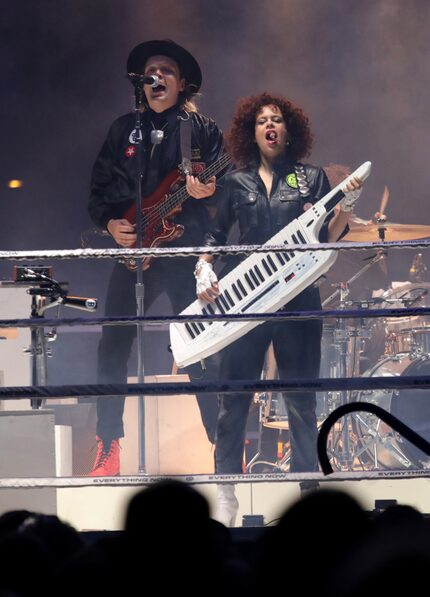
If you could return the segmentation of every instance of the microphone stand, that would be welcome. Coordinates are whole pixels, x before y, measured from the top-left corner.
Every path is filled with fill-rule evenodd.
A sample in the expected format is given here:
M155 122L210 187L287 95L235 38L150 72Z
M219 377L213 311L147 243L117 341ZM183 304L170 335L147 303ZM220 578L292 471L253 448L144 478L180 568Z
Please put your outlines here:
M142 78L131 79L135 89L135 133L137 172L136 217L136 248L142 248L143 231L142 230L142 210L141 206L142 192L142 148L143 136L142 131L141 108L143 104L143 88L144 82ZM140 431L139 452L139 473L144 475L146 470L145 463L145 409L144 396L140 395L138 398L139 409L138 422ZM140 257L135 260L137 265L135 290L137 314L138 317L143 317L144 313L144 295L143 272L143 258ZM143 340L143 321L137 321L137 371L138 383L144 383Z
M37 319L43 321L45 311L49 308L58 305L64 305L91 312L97 308L98 299L72 296L67 296L67 288L64 283L59 283L51 277L40 272L36 273L33 269L24 266L21 273L21 279L29 282L33 281L35 285L26 290L32 298L31 307L31 319ZM47 346L47 342L55 340L57 336L56 328L46 333L42 323L36 327L31 327L31 346L24 351L32 356L32 386L48 385L47 362L47 357L51 355L51 351ZM31 409L38 409L45 404L45 399L36 399L30 399Z

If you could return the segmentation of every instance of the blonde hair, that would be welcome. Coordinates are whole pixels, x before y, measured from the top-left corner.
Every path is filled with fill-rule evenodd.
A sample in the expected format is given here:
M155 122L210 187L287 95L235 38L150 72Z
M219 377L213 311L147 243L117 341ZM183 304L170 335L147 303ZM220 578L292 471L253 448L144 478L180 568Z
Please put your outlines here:
M183 105L185 111L192 113L193 112L198 112L198 109L194 101L190 99L186 99Z

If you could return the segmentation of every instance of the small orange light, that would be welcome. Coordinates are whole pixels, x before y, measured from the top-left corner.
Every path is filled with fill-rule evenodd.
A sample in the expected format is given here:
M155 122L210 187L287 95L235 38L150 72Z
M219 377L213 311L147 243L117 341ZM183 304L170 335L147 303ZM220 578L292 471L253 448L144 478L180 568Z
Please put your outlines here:
M23 181L21 180L13 179L8 182L8 187L12 189L14 189L21 188L23 185Z

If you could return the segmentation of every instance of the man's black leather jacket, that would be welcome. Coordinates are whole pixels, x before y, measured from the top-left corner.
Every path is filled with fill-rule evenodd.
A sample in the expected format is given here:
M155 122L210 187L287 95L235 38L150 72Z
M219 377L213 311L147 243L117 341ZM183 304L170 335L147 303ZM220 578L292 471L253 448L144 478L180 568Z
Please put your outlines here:
M135 200L137 181L137 148L133 135L135 124L135 115L130 113L120 117L112 124L94 165L91 180L91 189L88 208L90 217L97 227L104 229L110 219L120 219ZM165 177L178 167L181 162L181 152L178 115L179 107L175 106L162 114L165 124L159 125L156 120L157 115L149 109L142 114L143 139L143 197L154 189L145 189L145 177L151 152L150 133L153 128L164 128L165 137L160 146L162 152L157 175L157 184L162 182ZM216 160L224 152L223 136L221 131L213 120L199 113L191 113L192 129L192 158L193 173L197 175ZM174 245L201 244L204 232L210 228L210 221L206 201L189 198L184 202L182 212L175 217L175 221L185 226L184 236Z

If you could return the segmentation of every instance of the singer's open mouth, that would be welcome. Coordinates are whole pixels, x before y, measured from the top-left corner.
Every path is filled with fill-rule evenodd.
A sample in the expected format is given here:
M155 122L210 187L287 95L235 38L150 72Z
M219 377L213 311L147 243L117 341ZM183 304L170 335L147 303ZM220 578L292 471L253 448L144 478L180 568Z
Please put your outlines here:
M277 141L278 136L276 131L272 129L267 131L265 136L266 140L273 143Z
M166 88L167 87L161 84L160 84L153 88L154 93L155 92L160 92L165 91Z

